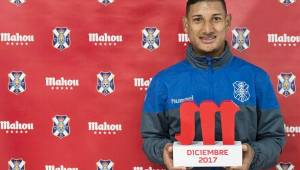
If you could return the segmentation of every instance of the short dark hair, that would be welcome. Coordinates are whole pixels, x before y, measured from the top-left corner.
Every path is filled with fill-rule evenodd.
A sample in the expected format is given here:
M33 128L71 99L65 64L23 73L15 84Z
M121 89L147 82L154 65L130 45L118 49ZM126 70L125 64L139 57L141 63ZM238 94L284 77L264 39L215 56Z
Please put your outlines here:
M211 1L220 1L222 4L224 8L226 15L227 13L227 9L225 0L188 0L186 4L186 16L187 16L190 10L190 6L198 2L199 2L208 1L206 2Z

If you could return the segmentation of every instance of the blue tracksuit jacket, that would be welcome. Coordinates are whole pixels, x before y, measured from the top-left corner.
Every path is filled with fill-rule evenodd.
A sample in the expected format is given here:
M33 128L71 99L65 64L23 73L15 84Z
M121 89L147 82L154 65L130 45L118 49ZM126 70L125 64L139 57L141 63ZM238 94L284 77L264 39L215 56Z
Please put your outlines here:
M160 72L153 78L145 98L142 120L141 134L144 142L143 147L146 154L151 161L158 163L163 164L162 152L165 144L175 141L175 134L180 133L179 107L181 102L192 100L198 105L205 100L212 100L218 105L224 100L232 100L240 107L240 111L236 115L235 140L250 144L255 151L255 155L251 165L250 169L263 169L275 165L278 156L282 149L285 142L284 126L278 103L275 96L271 82L266 72L258 67L232 55L227 46L221 57L215 58L207 56L197 56L193 51L191 46L188 46L186 54L188 58ZM221 141L220 115L216 113L216 124L215 137L217 141ZM196 124L195 141L202 141L199 116L196 113ZM206 168L196 168L200 170Z

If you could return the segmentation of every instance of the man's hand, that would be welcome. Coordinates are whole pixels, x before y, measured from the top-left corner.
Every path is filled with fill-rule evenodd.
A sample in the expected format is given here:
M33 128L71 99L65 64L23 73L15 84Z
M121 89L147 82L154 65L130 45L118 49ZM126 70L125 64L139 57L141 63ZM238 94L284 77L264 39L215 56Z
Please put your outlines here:
M229 167L225 169L227 170L248 170L250 166L253 159L255 153L251 146L248 144L244 144L242 145L243 155L243 162L241 167Z
M167 143L164 147L163 152L163 157L164 163L167 169L168 170L190 170L190 168L180 167L178 167L174 168L173 165L173 145L171 143Z

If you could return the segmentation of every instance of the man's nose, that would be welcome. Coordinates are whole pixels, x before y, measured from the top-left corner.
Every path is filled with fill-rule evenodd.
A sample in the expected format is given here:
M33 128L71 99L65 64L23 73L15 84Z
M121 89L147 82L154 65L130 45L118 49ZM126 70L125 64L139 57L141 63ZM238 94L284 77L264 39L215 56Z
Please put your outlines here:
M211 22L207 21L204 23L203 31L206 33L209 33L213 32L213 24Z

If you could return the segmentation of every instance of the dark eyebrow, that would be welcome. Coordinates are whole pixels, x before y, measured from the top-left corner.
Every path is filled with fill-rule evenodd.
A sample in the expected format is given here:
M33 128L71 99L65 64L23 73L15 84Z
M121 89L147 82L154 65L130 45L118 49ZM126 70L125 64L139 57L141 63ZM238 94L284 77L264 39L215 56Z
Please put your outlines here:
M221 16L219 15L223 16L223 14L219 13L215 14L212 15L214 16Z
M191 17L204 17L201 15L194 15Z
M218 13L214 14L213 15L213 16L217 16L221 15L222 16L224 14Z
M223 14L221 13L217 13L213 14L213 16L223 16ZM203 16L199 14L198 15L194 15L191 17L203 17Z

